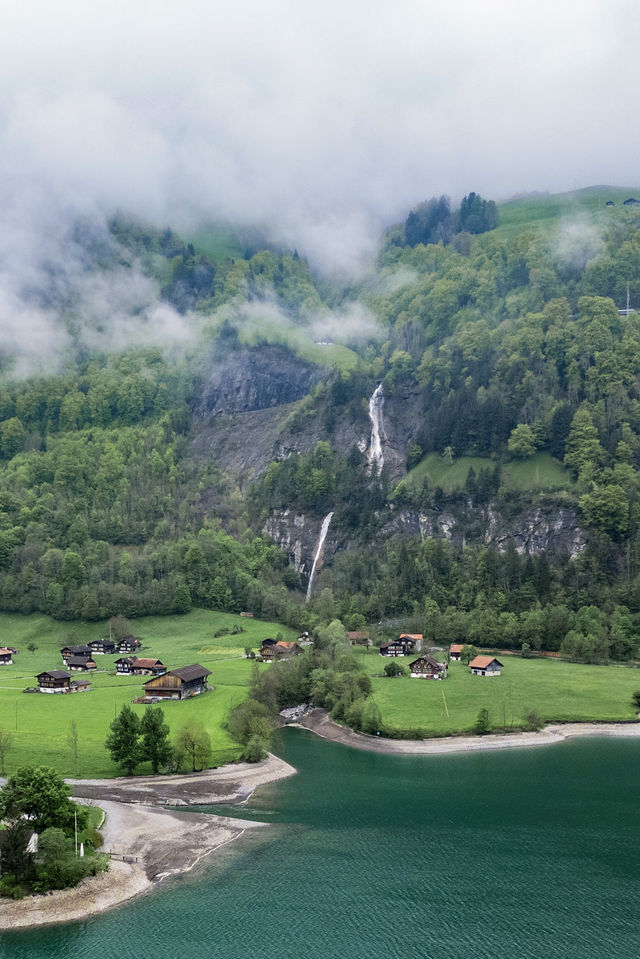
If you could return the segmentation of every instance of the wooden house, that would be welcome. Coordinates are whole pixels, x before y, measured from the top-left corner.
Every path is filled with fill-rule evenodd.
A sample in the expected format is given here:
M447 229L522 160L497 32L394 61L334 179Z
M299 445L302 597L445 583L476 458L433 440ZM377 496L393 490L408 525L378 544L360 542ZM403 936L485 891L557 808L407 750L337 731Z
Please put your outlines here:
M183 700L205 692L207 688L207 678L210 674L209 670L197 663L168 671L145 682L143 687L145 698Z
M142 645L141 640L133 636L122 637L116 645L116 652L123 654L135 652L140 649Z
M367 647L371 645L370 635L368 631L349 631L347 634L347 639L350 645L355 646L362 645Z
M86 679L73 679L70 683L70 693L79 692L86 692L90 690L91 686L91 682Z
M380 647L380 655L385 656L400 656L409 655L414 652L415 646L415 639L408 635L402 635L396 639L385 642Z
M294 655L298 655L303 652L302 648L294 641L280 641L267 645L263 644L260 651L260 655L264 662L268 662L287 659Z
M417 652L421 651L423 646L423 634L403 634L398 638L402 641L407 641L407 646L410 641L413 644L408 652L416 651Z
M95 670L97 667L96 663L91 659L86 659L81 656L78 657L72 656L67 658L65 662L68 669L72 671L84 671Z
M71 677L69 673L63 670L51 670L42 672L36 676L40 692L45 693L68 693L70 689Z
M160 659L149 658L129 657L123 657L116 660L116 671L118 674L137 675L159 675L166 672L166 668Z
M476 656L469 664L472 674L482 676L499 676L503 667L502 663L494 657L488 656Z
M88 644L92 655L96 654L101 655L105 654L112 655L116 653L116 646L115 642L108 638L100 638L102 639L93 640Z
M8 665L12 664L13 660L13 651L9 648L5 647L0 649L0 665Z
M424 654L409 664L409 668L411 677L437 680L446 678L447 672L447 668L446 664L438 661L434 658L427 654Z
M91 658L91 651L88 645L70 645L62 648L60 652L65 665L71 657L89 659Z
M461 657L461 654L464 644L451 644L449 648L449 654L451 660L459 661Z

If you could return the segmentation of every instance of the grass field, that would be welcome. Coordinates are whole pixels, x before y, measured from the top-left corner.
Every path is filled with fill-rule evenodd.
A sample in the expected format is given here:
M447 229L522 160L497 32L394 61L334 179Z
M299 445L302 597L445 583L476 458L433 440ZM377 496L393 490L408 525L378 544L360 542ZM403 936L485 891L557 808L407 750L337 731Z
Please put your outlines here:
M547 452L539 452L526 460L509 462L502 467L501 476L501 487L510 490L551 490L565 488L571 488L575 485L568 471ZM407 481L414 485L421 486L426 476L431 487L439 486L446 492L464 488L470 467L478 474L481 468L495 468L495 461L481 457L462 456L454 459L452 463L437 453L430 453L407 474Z
M640 672L628 667L579 665L550 659L524 659L514 656L500 656L504 666L501 677L487 678L473 676L467 667L457 662L451 663L446 681L429 681L407 678L373 678L373 694L387 726L400 730L424 729L434 736L472 730L480 709L488 708L493 726L523 727L527 711L535 710L545 722L633 720L635 716L631 698L634 691L640 688ZM363 660L369 674L382 673L385 661L371 649ZM399 661L406 665L415 657L403 657Z
M70 695L23 694L24 687L36 685L35 675L45 669L64 668L59 651L66 642L83 643L107 634L106 624L60 623L41 615L25 616L0 613L0 645L11 645L20 650L12 666L0 666L0 727L13 733L13 745L4 762L8 773L25 764L49 764L65 776L107 777L119 774L104 747L109 724L121 707L140 695L145 677L116 676L114 663L118 656L95 656L98 669L88 677L93 685L89 692ZM164 703L165 719L174 733L191 716L202 722L210 733L213 751L212 762L217 765L238 758L241 750L231 741L223 727L230 709L246 698L252 665L244 656L245 645L257 650L262 640L280 631L285 639L296 639L293 631L275 624L222 613L196 610L186 616L146 617L133 622L133 632L143 640L143 655L161 659L169 669L197 662L213 671L209 681L214 690L189 701ZM67 739L72 719L77 725L79 736L78 763L76 767ZM32 655L25 647L32 640L39 648ZM245 630L236 636L229 633L236 623ZM142 715L145 707L137 704L133 708ZM150 768L142 764L138 772L150 772ZM214 637L214 632L227 630L224 636Z
M544 194L520 197L499 204L499 225L496 230L497 234L508 237L524 229L546 229L557 226L559 221L566 219L595 219L604 216L615 216L622 207L624 200L630 197L640 198L640 187L624 187L595 186L559 194L548 195ZM612 209L604 206L609 199L616 204Z

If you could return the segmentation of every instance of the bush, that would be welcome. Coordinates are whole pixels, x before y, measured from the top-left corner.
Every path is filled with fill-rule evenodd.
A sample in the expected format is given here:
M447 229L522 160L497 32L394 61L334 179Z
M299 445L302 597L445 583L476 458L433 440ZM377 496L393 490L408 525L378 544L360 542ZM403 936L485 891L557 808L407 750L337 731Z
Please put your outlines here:
M478 735L484 735L490 732L491 726L489 711L485 708L482 708L479 712L474 727L474 732Z
M538 731L543 728L544 722L536 710L529 710L525 716L525 731Z
M406 673L405 667L401 664L396 661L397 660L393 660L386 664L384 668L384 672L387 677L393 677L404 676Z
M253 734L249 740L242 755L243 760L250 763L258 762L266 758L268 753L268 744L259 734Z

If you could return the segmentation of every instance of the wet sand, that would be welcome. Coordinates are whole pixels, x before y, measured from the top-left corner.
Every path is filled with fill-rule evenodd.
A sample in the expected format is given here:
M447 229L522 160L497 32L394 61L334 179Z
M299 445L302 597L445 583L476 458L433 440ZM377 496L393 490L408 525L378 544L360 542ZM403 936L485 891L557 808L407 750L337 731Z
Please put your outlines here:
M334 722L323 709L313 709L296 723L292 724L311 730L322 737L338 743L363 750L386 754L409 755L434 755L548 745L561 742L569 738L581 736L593 736L640 737L640 722L624 723L571 723L550 725L537 732L518 732L510 734L499 734L454 736L422 740L397 740L373 736L351 730Z
M71 781L74 796L103 808L107 817L101 829L104 837L104 850L126 856L127 862L112 858L108 872L83 880L77 887L17 901L0 899L0 931L86 919L148 891L157 883L173 875L189 871L205 856L243 834L246 829L267 828L266 824L238 820L224 816L166 810L160 807L165 804L184 805L245 802L258 786L295 774L295 769L275 756L257 764L235 764L186 776L125 778L110 780Z

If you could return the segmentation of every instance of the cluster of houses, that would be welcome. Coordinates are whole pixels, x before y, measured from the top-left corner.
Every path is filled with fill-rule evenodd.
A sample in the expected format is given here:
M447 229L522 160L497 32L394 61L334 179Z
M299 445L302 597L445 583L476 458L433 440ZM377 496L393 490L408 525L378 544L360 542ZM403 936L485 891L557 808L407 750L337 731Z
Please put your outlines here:
M379 655L389 657L409 656L423 648L423 634L402 634L398 638L381 644ZM437 679L447 678L447 663L440 662L428 654L424 653L409 664L410 676L414 678ZM469 667L473 675L488 677L500 675L503 665L496 657L479 655L469 662ZM456 661L460 660L464 644L451 644L449 651L449 659Z

